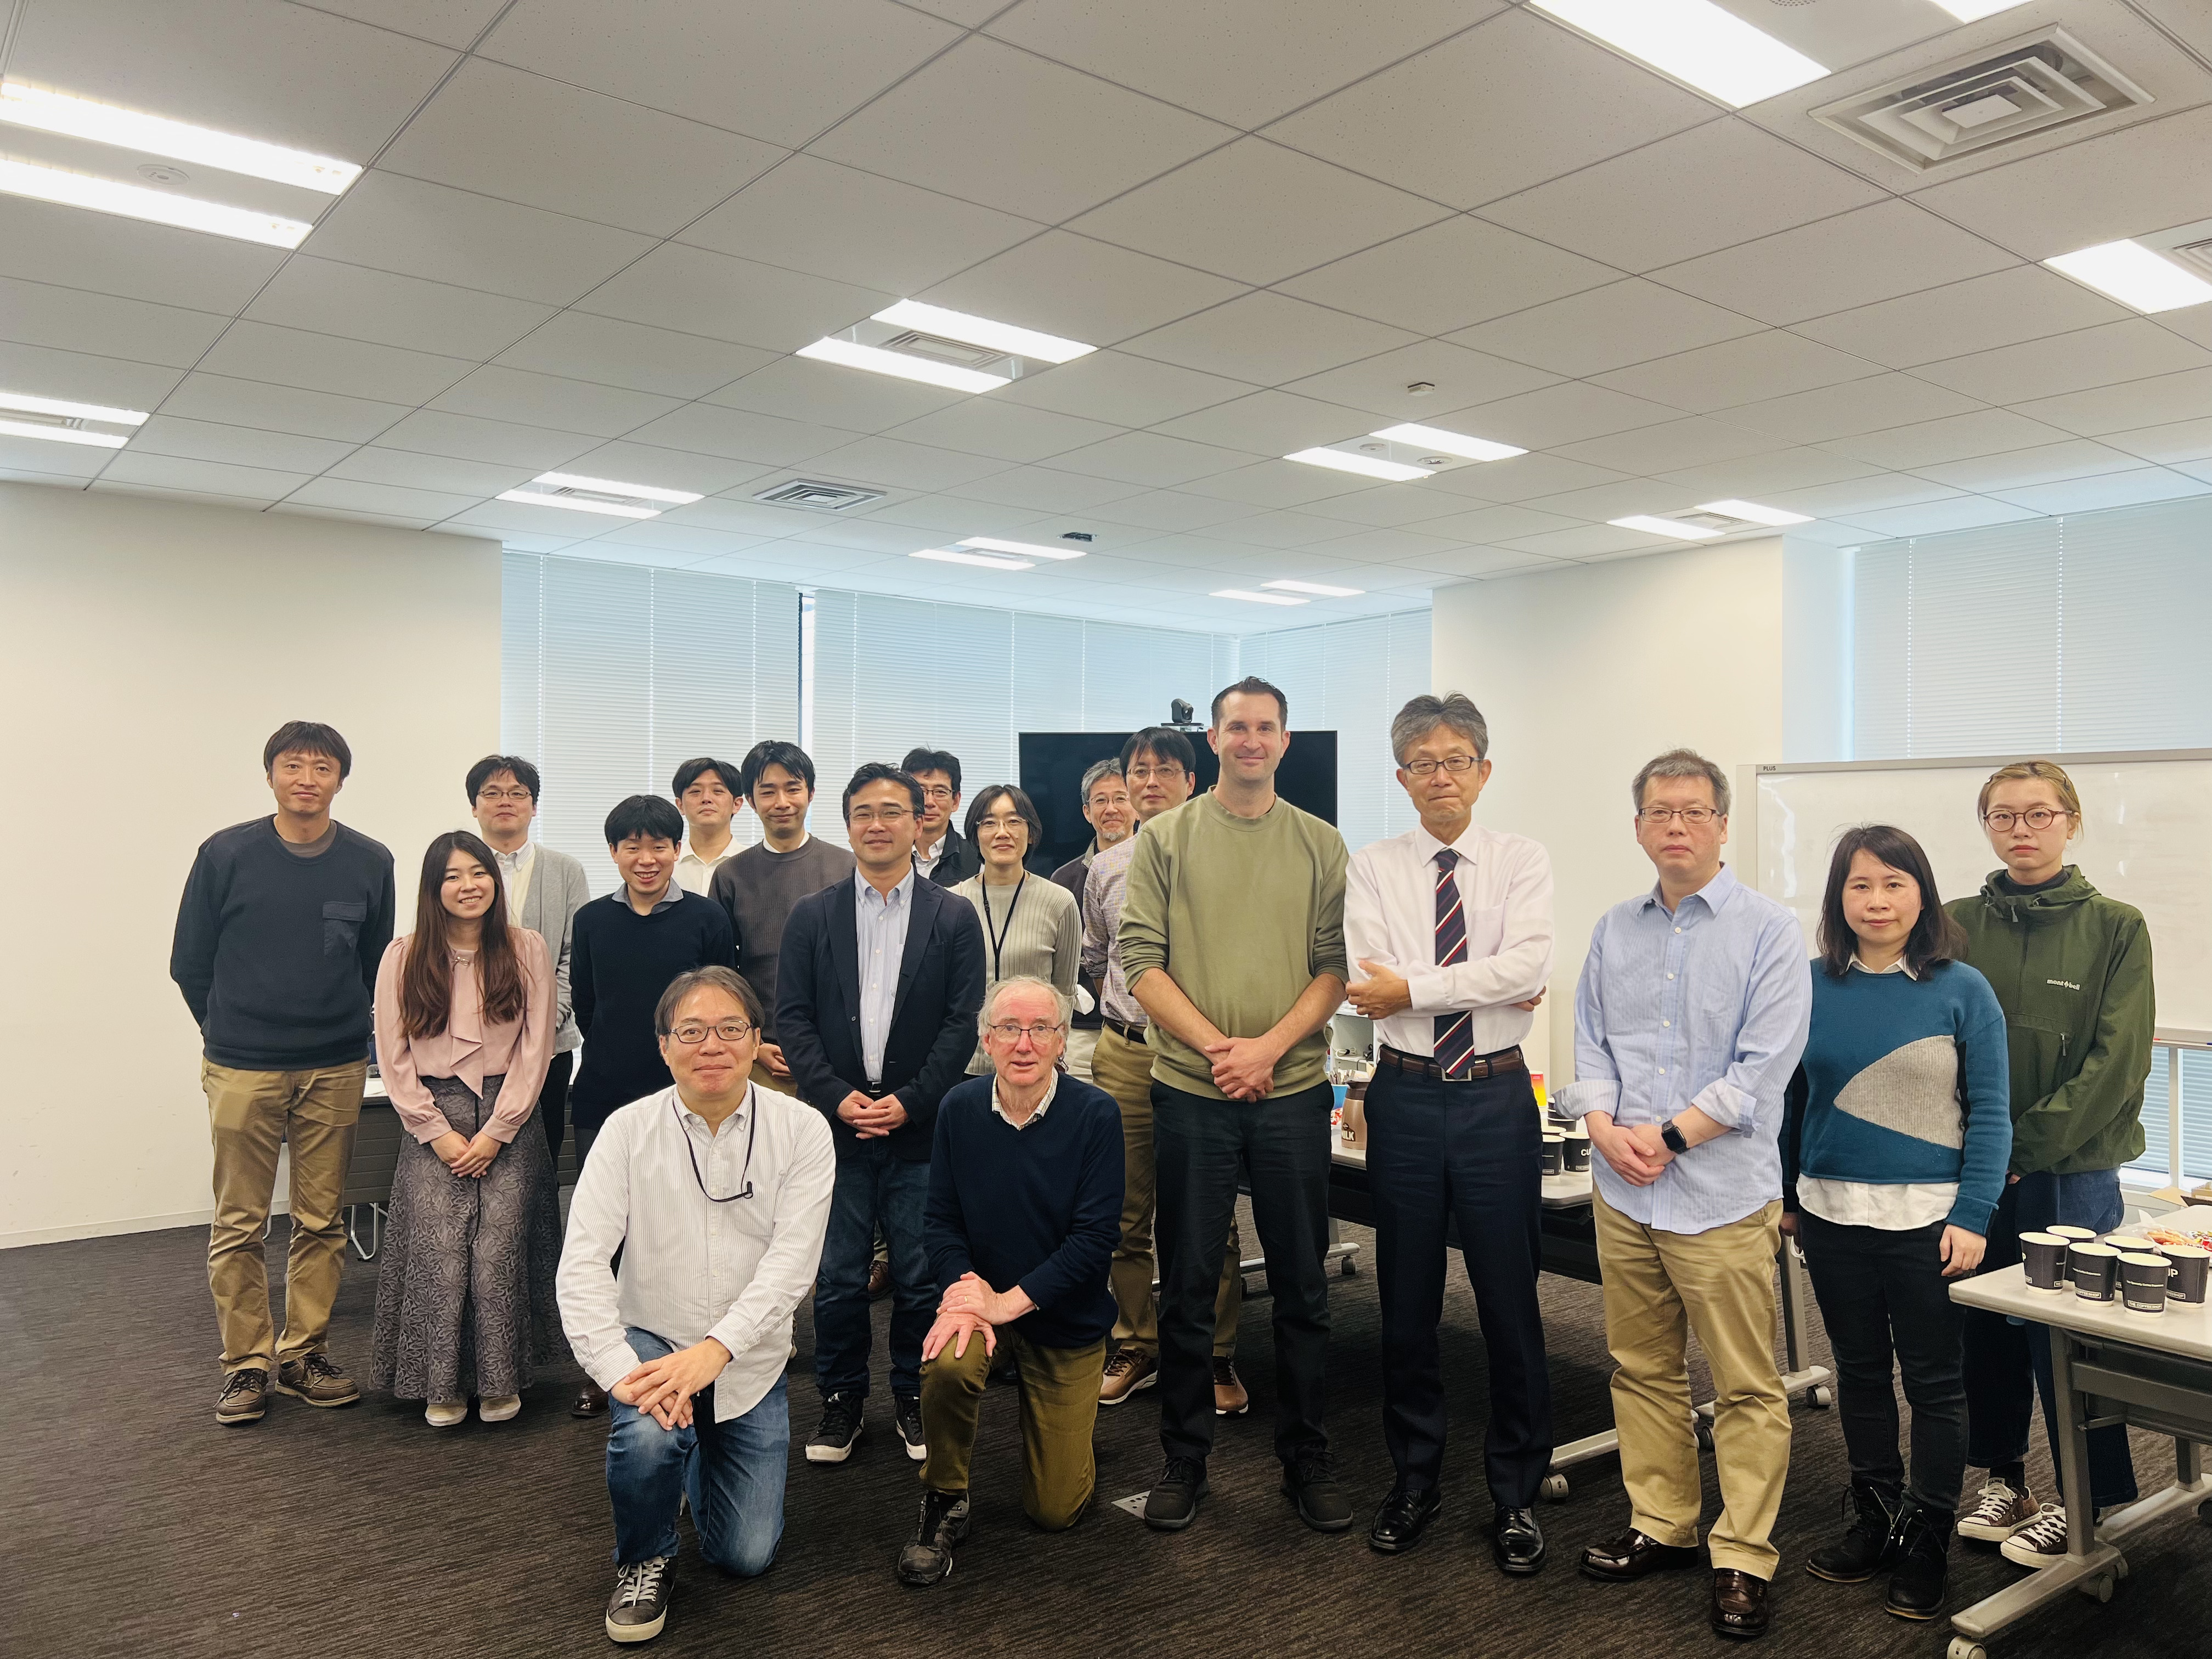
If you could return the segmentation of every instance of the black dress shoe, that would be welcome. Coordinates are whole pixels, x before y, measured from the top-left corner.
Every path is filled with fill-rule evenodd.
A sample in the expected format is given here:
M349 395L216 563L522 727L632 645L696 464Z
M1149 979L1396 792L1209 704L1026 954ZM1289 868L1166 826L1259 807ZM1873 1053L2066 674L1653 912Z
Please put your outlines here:
M1696 1547L1665 1546L1632 1528L1619 1536L1586 1547L1579 1565L1584 1575L1599 1580L1622 1582L1637 1580L1656 1571L1686 1568L1695 1565L1700 1557Z
M1282 1492L1294 1504L1302 1520L1314 1530L1330 1534L1348 1530L1355 1519L1352 1505L1325 1451L1308 1451L1285 1465Z
M580 1385L579 1391L569 1408L569 1415L581 1419L605 1413L609 1397L593 1383L587 1380Z
M1532 1576L1540 1571L1546 1559L1547 1545L1534 1511L1525 1507L1498 1510L1493 1524L1492 1555L1499 1569L1510 1576Z
M1717 1569L1714 1571L1711 1607L1711 1625L1717 1633L1731 1638L1749 1639L1765 1635L1769 1629L1770 1619L1767 1600L1768 1582L1740 1570Z
M1381 1505L1370 1526L1369 1541L1371 1548L1381 1553L1400 1553L1414 1548L1430 1522L1442 1509L1441 1490L1432 1486L1410 1491L1401 1486L1395 1486Z

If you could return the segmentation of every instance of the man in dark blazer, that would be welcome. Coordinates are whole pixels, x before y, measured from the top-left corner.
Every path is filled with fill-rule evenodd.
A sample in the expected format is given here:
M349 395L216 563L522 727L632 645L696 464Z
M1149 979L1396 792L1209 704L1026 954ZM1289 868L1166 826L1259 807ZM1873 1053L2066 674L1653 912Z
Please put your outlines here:
M985 990L983 932L970 903L918 875L911 856L925 796L909 772L873 763L861 767L843 792L843 812L857 867L853 877L801 900L791 910L779 956L776 1029L796 1093L830 1116L838 1154L836 1181L815 1295L815 1365L823 1416L805 1449L810 1462L842 1463L860 1437L872 1347L867 1281L878 1226L888 1243L893 1284L890 1380L896 1430L910 1460L926 1455L919 1401L921 1347L937 1304L924 1247L924 1220L935 1118L942 1095L965 1078Z

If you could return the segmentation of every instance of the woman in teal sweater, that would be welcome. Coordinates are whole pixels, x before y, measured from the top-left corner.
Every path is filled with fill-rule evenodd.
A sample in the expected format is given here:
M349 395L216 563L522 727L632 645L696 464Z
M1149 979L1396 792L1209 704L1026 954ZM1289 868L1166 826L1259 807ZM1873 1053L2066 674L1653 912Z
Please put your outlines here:
M2002 1012L1985 978L1960 960L1964 935L1942 907L1926 854L1909 834L1888 826L1861 826L1839 837L1824 892L1809 1040L1788 1100L1784 1230L1801 1240L1837 1364L1840 1413L1852 1475L1845 1536L1808 1558L1808 1571L1831 1582L1861 1583L1889 1566L1888 1611L1906 1619L1939 1616L1966 1455L1961 1317L1948 1284L1979 1264L2012 1149L2006 1028ZM1892 1354L1912 1413L1910 1481L1899 1450Z

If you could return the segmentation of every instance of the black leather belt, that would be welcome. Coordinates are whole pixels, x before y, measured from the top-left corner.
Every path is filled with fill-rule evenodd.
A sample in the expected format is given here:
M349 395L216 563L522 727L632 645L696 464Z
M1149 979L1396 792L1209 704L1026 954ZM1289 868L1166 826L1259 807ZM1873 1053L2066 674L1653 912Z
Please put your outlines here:
M1434 1058L1418 1056L1385 1046L1381 1048L1377 1064L1412 1075L1438 1081L1467 1081L1485 1079L1526 1069L1523 1055L1518 1046L1468 1060L1464 1071L1450 1075Z
M1146 1044L1146 1030L1144 1026L1129 1024L1109 1017L1102 1015L1103 1024L1128 1042L1139 1046Z

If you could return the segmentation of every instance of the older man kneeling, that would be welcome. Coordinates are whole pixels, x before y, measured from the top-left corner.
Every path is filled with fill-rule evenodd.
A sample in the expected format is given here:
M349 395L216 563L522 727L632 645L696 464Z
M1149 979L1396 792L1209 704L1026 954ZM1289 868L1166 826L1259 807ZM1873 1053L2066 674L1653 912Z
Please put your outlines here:
M1108 1278L1123 1201L1124 1160L1118 1107L1104 1091L1055 1070L1068 1033L1070 1000L1040 979L1012 975L996 985L978 1020L992 1073L958 1085L944 1096L935 1130L925 1226L927 1251L943 1298L924 1345L921 1406L927 1450L919 1527L896 1562L899 1579L915 1586L942 1582L969 1526L969 1466L990 1359L1002 1337L1012 1341L1018 1367L1024 1462L1024 1510L1040 1528L1063 1530L1080 1519L1094 1492L1093 1432L1107 1340L1116 1314Z

